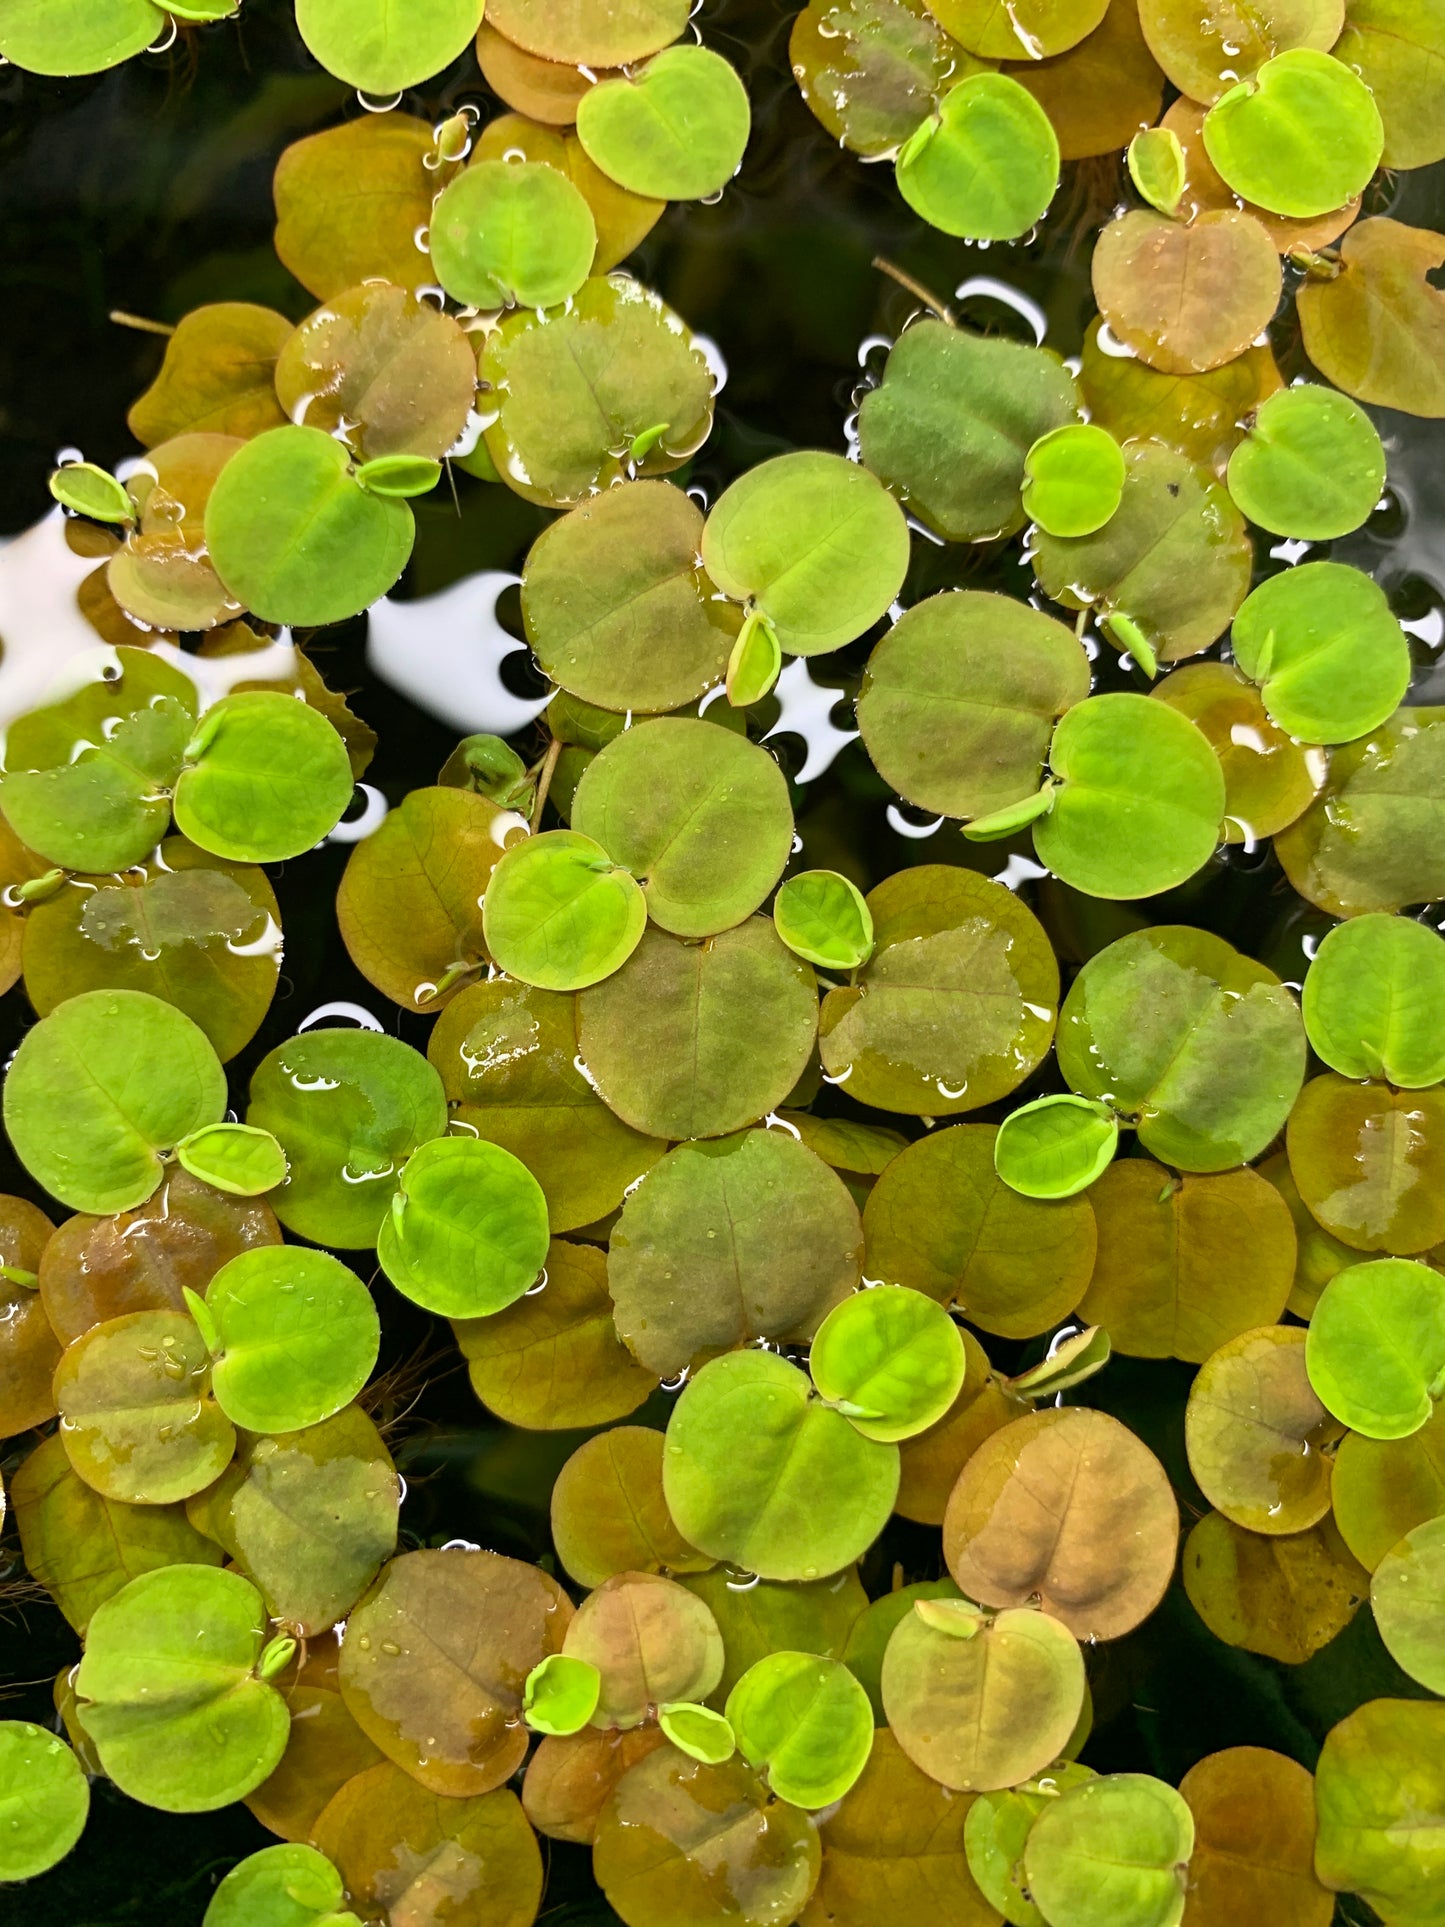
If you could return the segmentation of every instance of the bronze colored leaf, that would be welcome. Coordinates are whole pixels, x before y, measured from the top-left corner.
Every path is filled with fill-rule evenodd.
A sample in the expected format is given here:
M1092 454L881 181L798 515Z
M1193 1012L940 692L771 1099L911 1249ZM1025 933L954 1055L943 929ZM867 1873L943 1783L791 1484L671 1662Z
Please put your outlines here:
M184 318L168 341L160 373L150 388L133 404L127 419L133 435L148 448L185 434L207 433L248 438L285 423L286 417L276 397L274 380L277 357L292 331L292 323L275 311L249 303L227 302L198 307Z
M1186 1445L1192 1472L1209 1501L1240 1527L1271 1535L1296 1533L1316 1523L1330 1508L1332 1449L1345 1429L1329 1415L1313 1390L1305 1369L1305 1329L1298 1326L1269 1325L1231 1338L1204 1363L1191 1388L1185 1416Z
M1186 225L1149 210L1133 210L1112 223L1099 238L1093 258L1093 287L1098 306L1113 334L1154 369L1173 374L1194 374L1217 368L1243 354L1271 321L1281 294L1281 272L1274 242L1253 217L1235 208L1203 213Z
M437 145L430 125L399 111L381 115L364 115L290 145L276 167L273 188L277 218L275 245L280 260L317 299L326 300L375 276L414 291L434 280L430 257L415 240L428 223L439 178L423 165Z
M1139 129L1158 120L1165 80L1141 29L1137 0L1111 0L1102 20L1081 42L1052 58L1005 64L1002 70L1026 88L1046 111L1058 137L1061 159L1068 161L1115 153L1125 148Z
M1352 1082L1332 1071L1308 1081L1292 1112L1287 1135L1290 1168L1302 1200L1324 1230L1356 1250L1401 1255L1420 1254L1445 1240L1445 1089L1395 1090L1384 1084Z
M588 1595L569 1625L563 1649L568 1656L589 1662L601 1674L601 1695L592 1723L600 1727L632 1728L655 1716L658 1706L677 1701L701 1701L714 1691L722 1675L724 1648L716 1620L703 1601L681 1585L656 1573L626 1572L613 1575Z
M1269 1921L1273 1927L1328 1927L1334 1915L1334 1897L1317 1879L1314 1869L1316 1818L1313 1776L1307 1768L1279 1753L1250 1745L1218 1751L1197 1762L1182 1779L1179 1790L1194 1815L1195 1835L1182 1927L1234 1927L1243 1921Z
M1341 1534L1355 1558L1370 1571L1415 1527L1445 1514L1445 1404L1437 1403L1425 1425L1406 1438L1382 1441L1347 1433L1337 1452L1333 1481L1334 1517Z
M595 1838L598 1817L624 1773L651 1752L668 1743L659 1726L650 1724L626 1730L587 1728L573 1735L544 1737L528 1765L521 1793L524 1810L535 1829L552 1838L590 1846Z
M1379 217L1358 222L1345 237L1340 250L1340 272L1333 278L1310 279L1298 294L1298 311L1306 353L1325 377L1360 401L1430 418L1445 417L1445 295L1428 277L1445 264L1445 241L1435 232Z
M1272 1324L1282 1315L1294 1276L1296 1240L1287 1205L1269 1183L1248 1168L1212 1175L1175 1175L1147 1159L1126 1159L1110 1165L1089 1191L1099 1234L1094 1276L1077 1309L1083 1322L1105 1327L1115 1351L1142 1357L1175 1357L1199 1364L1227 1340L1260 1325Z
M524 1760L529 1737L520 1717L526 1676L546 1655L560 1650L572 1615L570 1600L557 1582L533 1566L486 1551L443 1550L406 1553L391 1562L348 1619L340 1660L340 1684L348 1710L378 1748L430 1791L456 1799L486 1793L504 1783Z
M530 53L504 37L484 18L476 39L477 58L488 87L519 117L524 116L551 126L569 127L575 122L577 106L594 82L575 65ZM598 81L612 76L604 72L596 75Z
M1103 319L1095 316L1085 335L1079 383L1091 420L1108 429L1121 442L1137 438L1156 438L1222 478L1230 455L1245 433L1242 424L1263 399L1284 385L1269 347L1255 345L1237 358L1201 375L1165 375L1132 355L1105 352L1099 342Z
M922 1137L890 1163L871 1192L864 1209L865 1276L917 1289L944 1304L954 1304L982 1331L1018 1339L1047 1331L1075 1308L1087 1287L1094 1263L1096 1240L1092 1208L1086 1195L1058 1201L1029 1200L1005 1185L994 1170L994 1125L961 1125Z
M1304 1532L1271 1536L1250 1531L1211 1511L1193 1527L1185 1546L1182 1575L1187 1596L1211 1632L1225 1643L1293 1665L1301 1664L1342 1631L1369 1593L1369 1576L1350 1554L1328 1516Z
M639 1365L618 1338L608 1288L606 1255L593 1246L553 1239L546 1258L546 1287L487 1317L454 1322L453 1328L468 1364L472 1386L481 1402L510 1425L547 1430L606 1425L635 1411L657 1384L656 1376Z
M57 1413L51 1383L62 1349L35 1284L12 1278L0 1278L0 1438L10 1437L42 1423ZM0 1264L35 1278L54 1227L37 1206L19 1197L0 1196Z
M967 1328L960 1327L966 1362L964 1383L950 1410L929 1429L900 1442L901 1477L896 1512L925 1525L942 1526L948 1501L961 1470L978 1446L994 1432L1032 1409L1027 1401L1010 1393L1004 1380L995 1374L981 1345Z
M1103 1412L1079 1406L1044 1408L993 1432L967 1461L951 1496L944 1523L944 1551L949 1570L965 1596L998 1608L1038 1603L1082 1639L1115 1639L1143 1621L1160 1602L1174 1572L1179 1524L1174 1498L1161 1463L1128 1428Z
M664 1434L647 1427L623 1425L601 1433L578 1447L557 1477L551 1498L551 1525L559 1559L567 1573L580 1584L591 1588L626 1570L677 1573L704 1571L715 1562L683 1541L668 1511L662 1488Z
M246 1804L261 1823L285 1841L308 1843L321 1811L349 1780L382 1762L383 1756L356 1724L342 1701L338 1676L339 1642L333 1632L307 1642L289 1669L276 1682L292 1715L286 1751L270 1777L246 1798Z

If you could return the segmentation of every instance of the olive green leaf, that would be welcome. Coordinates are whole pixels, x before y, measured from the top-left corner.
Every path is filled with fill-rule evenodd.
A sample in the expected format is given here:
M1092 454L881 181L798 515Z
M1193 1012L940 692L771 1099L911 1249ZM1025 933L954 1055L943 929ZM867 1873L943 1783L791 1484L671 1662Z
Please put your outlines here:
M578 1447L564 1465L553 1488L550 1511L553 1537L564 1570L582 1586L593 1588L620 1573L661 1572L676 1576L706 1571L716 1562L684 1540L671 1516L663 1491L664 1434L648 1426L626 1425L601 1431ZM705 1603L719 1603L704 1593Z
M772 458L747 472L722 493L709 514L703 531L702 560L709 575L724 593L759 610L773 626L784 653L807 656L833 650L861 635L885 614L901 589L909 558L909 536L903 512L869 471L835 454L806 450Z
M180 1565L141 1575L98 1609L92 1619L76 1682L80 1724L95 1745L106 1773L124 1793L169 1813L209 1812L245 1796L266 1778L284 1751L291 1719L286 1704L265 1678L276 1655L266 1643L266 1616L259 1592L241 1576L209 1567Z
M597 230L587 201L564 173L539 161L478 160L463 171L439 196L429 223L430 250L439 282L462 305L489 311L511 306L539 309L557 306L574 294L588 276L596 250Z
M677 1147L653 1167L626 1199L610 1240L607 1278L619 1334L642 1364L659 1377L672 1377L716 1353L765 1340L803 1342L812 1338L827 1314L857 1288L863 1243L857 1211L842 1180L785 1130L755 1130ZM678 1292L678 1277L688 1278L687 1292Z
M1331 1469L1328 1452L1340 1431L1309 1382L1304 1333L1296 1326L1273 1325L1247 1331L1224 1343L1206 1360L1192 1385L1185 1415L1185 1435L1190 1467L1206 1496L1227 1519L1247 1531L1276 1535L1306 1530L1326 1515L1330 1505Z
M272 1050L253 1074L247 1122L276 1136L287 1156L290 1174L269 1200L283 1224L306 1239L348 1249L374 1246L406 1159L418 1145L443 1135L447 1127L446 1097L439 1075L416 1050L376 1031L339 1029L311 1029Z
M994 1145L994 1164L1001 1178L1012 1189L1027 1197L1046 1199L1066 1198L1091 1186L1109 1166L1117 1149L1119 1126L1117 1117L1107 1104L1068 1093L1043 1097L1010 1113L1001 1123Z
M603 173L633 193L661 200L699 200L721 191L736 173L746 148L751 119L747 93L735 70L718 53L699 45L683 44L665 49L629 75L605 79L584 94L577 108L577 133L586 154Z
M1134 1120L1143 1149L1181 1170L1225 1170L1259 1155L1282 1126L1301 1087L1305 1061L1305 1038L1297 1004L1272 973L1212 935L1182 926L1157 926L1111 943L1086 965L1074 982L1061 1014L1058 1044L1060 1069L1076 1093L1106 1102L1122 1117Z
M225 1075L205 1034L185 1014L145 992L91 991L64 1002L26 1034L4 1080L4 1122L19 1158L37 1182L72 1208L104 1215L144 1203L161 1181L165 1158L184 1137L221 1119L226 1105Z
M965 819L986 817L1036 794L1053 727L1059 716L1089 695L1090 669L1083 647L1064 625L1006 596L973 591L953 591L928 598L907 610L875 647L867 663L856 709L864 744L879 773L905 798L922 808Z
M378 1257L389 1278L405 1296L442 1316L470 1319L503 1309L530 1288L542 1272L549 1241L547 1207L540 1185L519 1159L500 1147L475 1137L437 1138L415 1150L402 1171L378 1240Z

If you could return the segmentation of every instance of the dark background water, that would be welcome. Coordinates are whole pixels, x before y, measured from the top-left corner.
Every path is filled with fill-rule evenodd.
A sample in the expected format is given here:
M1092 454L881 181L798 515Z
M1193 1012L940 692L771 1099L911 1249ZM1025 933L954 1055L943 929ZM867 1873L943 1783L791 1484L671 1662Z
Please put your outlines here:
M283 0L245 0L243 17L94 80L50 81L0 69L0 538L26 528L49 509L45 477L65 445L107 466L137 452L123 417L160 362L161 342L110 322L116 308L171 322L205 300L259 300L300 320L315 304L277 262L271 245L273 165L288 142L361 111L354 97L309 60ZM1047 314L1051 347L1076 354L1092 310L1087 264L1094 234L1124 190L1118 157L1073 165L1041 234L1028 247L973 250L918 223L895 194L890 171L839 152L803 107L786 62L789 0L706 0L703 34L745 73L755 125L745 168L717 206L673 207L628 265L721 349L729 370L712 438L684 479L713 495L738 471L789 446L840 447L857 388L883 357L867 338L895 336L917 304L872 266L883 253L946 299L965 277L990 274L1024 290ZM1084 1757L1101 1770L1146 1769L1174 1782L1204 1753L1245 1742L1274 1747L1312 1766L1327 1728L1366 1697L1424 1695L1388 1660L1367 1611L1310 1663L1294 1669L1223 1646L1206 1633L1178 1587L1138 1632L1089 1655L1097 1725ZM388 1291L384 1365L410 1366L426 1391L392 1436L409 1489L401 1520L407 1545L463 1538L550 1563L546 1505L553 1477L580 1435L524 1435L494 1423L474 1402L445 1330ZM191 1819L150 1812L100 1782L83 1844L50 1876L0 1895L0 1922L42 1927L194 1926L221 1873L271 1838L241 1807ZM1223 855L1168 900L1119 910L1024 886L1068 966L1139 920L1200 923L1297 980L1301 936L1326 922L1293 896L1268 849ZM279 994L259 1037L229 1068L238 1105L256 1062L322 1002L350 998L420 1048L428 1025L392 1009L354 972L336 934L332 904L347 850L334 847L273 871L288 945ZM1445 605L1445 478L1435 426L1373 411L1388 442L1392 500L1334 555L1373 570L1407 620ZM794 791L806 862L845 868L866 886L915 861L968 863L996 873L1009 851L966 845L954 826L914 839L889 825L887 792L855 744L817 781ZM420 506L418 550L400 594L427 594L482 568L516 569L547 516L503 490L459 479L457 506L444 493ZM315 660L381 736L369 780L393 802L438 771L455 735L367 673L360 622L326 633ZM1207 1509L1184 1460L1182 1417L1191 1366L1115 1359L1087 1398L1129 1422L1165 1461L1189 1521ZM78 1657L78 1641L49 1603L21 1597L0 1606L0 1715L49 1719L52 1676ZM963 581L1027 596L1032 584L1017 545L947 550L918 539L904 602ZM895 1521L863 1568L870 1592L940 1571L938 1533ZM553 1871L542 1917L556 1923L615 1920L592 1888L586 1853L544 1842ZM1445 167L1377 184L1371 211L1440 227ZM404 105L432 119L469 100L495 112L470 56ZM814 670L840 693L835 719L846 726L868 638ZM962 308L971 323L1028 337L1019 317L994 300L972 298ZM0 1001L0 1051L7 1055L32 1017L20 987ZM1414 700L1445 700L1445 682L1422 644ZM1274 340L1286 376L1304 367L1289 309ZM1042 1351L990 1339L989 1352L1009 1370ZM38 1196L3 1147L0 1189ZM0 1545L0 1573L24 1577L12 1523ZM772 739L786 769L802 767L801 742ZM818 1108L870 1115L825 1086ZM1099 686L1132 686L1106 651ZM507 669L518 690L533 687L521 652ZM0 1458L7 1475L31 1445L19 1439ZM1349 1900L1337 1917L1363 1923L1369 1910ZM638 1417L665 1424L662 1394ZM1021 1096L1050 1088L1047 1066Z

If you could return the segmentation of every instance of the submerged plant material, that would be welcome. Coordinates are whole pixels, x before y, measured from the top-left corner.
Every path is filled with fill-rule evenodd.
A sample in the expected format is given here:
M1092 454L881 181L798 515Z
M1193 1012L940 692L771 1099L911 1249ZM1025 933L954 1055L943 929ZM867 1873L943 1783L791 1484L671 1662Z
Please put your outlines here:
M540 1919L740 1927L1185 1927L1440 1916L1445 1576L1445 748L1439 574L1420 426L1445 417L1445 311L1431 179L1445 107L1438 22L1373 0L1189 8L1170 0L813 0L784 11L639 0L0 0L17 169L48 184L127 334L65 358L64 432L39 415L51 355L21 302L6 476L35 525L0 548L0 981L8 990L0 1244L0 1467L16 1618L0 1742L0 1878L38 1922L109 1916L122 1880L181 1927L523 1927ZM98 126L115 231L95 260L54 135Z

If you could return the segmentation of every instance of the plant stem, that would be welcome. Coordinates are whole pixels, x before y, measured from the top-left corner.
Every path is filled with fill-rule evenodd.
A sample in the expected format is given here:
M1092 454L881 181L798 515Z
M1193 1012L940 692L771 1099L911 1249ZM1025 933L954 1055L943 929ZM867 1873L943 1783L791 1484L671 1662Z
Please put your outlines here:
M560 739L554 736L549 743L541 768L529 825L530 831L535 834L540 826L552 779L563 745Z
M109 317L112 323L137 331L149 333L169 338L176 333L175 326L139 316L122 310L112 310Z
M879 256L873 258L873 267L890 278L920 301L931 312L950 327L957 326L952 311L925 286L885 257Z

